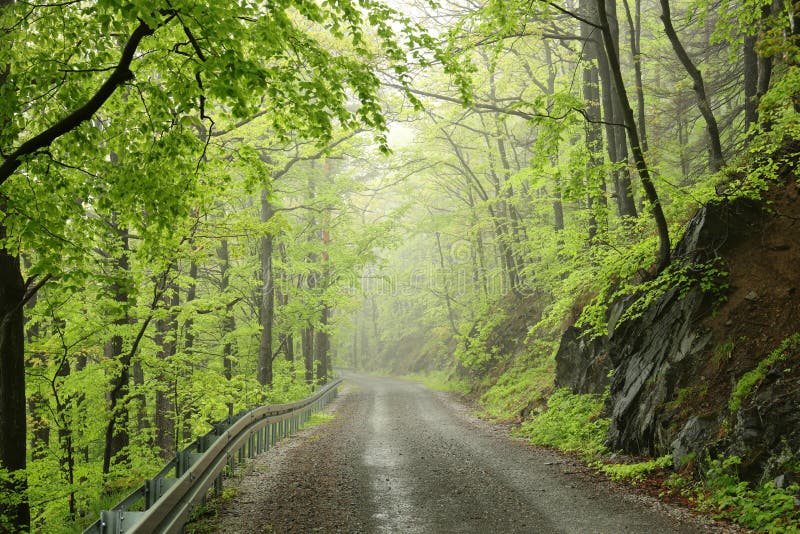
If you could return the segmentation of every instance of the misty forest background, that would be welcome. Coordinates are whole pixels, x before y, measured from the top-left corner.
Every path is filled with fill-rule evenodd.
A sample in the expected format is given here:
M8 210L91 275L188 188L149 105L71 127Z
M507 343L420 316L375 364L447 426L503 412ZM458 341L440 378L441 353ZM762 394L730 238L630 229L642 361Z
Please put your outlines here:
M39 2L0 0L0 423L0 523L4 528L52 532L78 529L219 419L244 408L302 398L330 377L334 365L387 373L429 373L478 392L488 414L511 419L553 393L554 355L565 326L576 322L603 332L608 303L622 295L653 292L688 275L669 261L673 243L697 208L718 195L760 197L776 176L776 153L797 139L800 74L799 7L790 0L667 0L465 1L384 5L373 0L259 2L159 0ZM525 352L512 360L489 339L508 318L509 303L522 310ZM699 279L711 286L719 281L718 266L708 264Z

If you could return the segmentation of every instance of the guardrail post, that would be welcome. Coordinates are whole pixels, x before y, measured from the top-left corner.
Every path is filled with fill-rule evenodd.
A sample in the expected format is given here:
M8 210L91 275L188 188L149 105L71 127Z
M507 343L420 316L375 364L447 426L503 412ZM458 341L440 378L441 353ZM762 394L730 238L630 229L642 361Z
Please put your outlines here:
M176 471L176 478L180 478L202 454L193 453L188 450L184 450L177 453L176 458L176 463L175 467Z
M223 479L221 471L220 474L214 479L213 488L213 492L215 496L218 496L222 494L223 488Z
M174 485L177 479L173 478L157 478L153 479L146 479L144 484L145 488L145 510L149 509L168 489Z
M144 513L142 512L132 512L121 510L101 511L101 531L105 534L122 534L128 531L139 522Z

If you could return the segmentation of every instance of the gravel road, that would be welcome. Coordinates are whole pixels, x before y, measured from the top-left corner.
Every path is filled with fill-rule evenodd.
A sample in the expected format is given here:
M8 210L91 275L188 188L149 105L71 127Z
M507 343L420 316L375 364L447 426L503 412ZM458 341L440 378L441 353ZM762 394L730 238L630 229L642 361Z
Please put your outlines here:
M205 528L222 533L287 532L452 533L654 533L723 532L722 527L696 520L684 510L678 510L591 475L589 471L564 456L509 439L504 429L473 417L466 406L443 394L432 392L415 383L383 378L349 376L344 392L335 403L336 418L331 422L301 432L256 460L248 475L241 478L235 497L220 507L217 519Z

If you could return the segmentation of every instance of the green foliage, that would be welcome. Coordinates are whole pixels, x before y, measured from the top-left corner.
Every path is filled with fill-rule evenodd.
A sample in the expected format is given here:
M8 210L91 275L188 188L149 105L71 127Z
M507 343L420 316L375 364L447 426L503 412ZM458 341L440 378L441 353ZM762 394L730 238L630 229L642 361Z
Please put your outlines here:
M614 301L633 297L618 321L620 323L640 317L651 305L670 291L677 292L678 298L683 298L692 288L697 288L717 301L723 298L728 288L726 280L728 273L720 268L718 259L698 264L687 264L676 261L652 280L642 282L631 278L623 279L616 290L612 289L613 285L609 285L585 308L576 324L580 326L592 326L592 335L596 337L606 333L605 317L608 305Z
M402 378L420 382L430 389L437 391L456 393L464 395L468 394L471 389L470 381L466 378L461 378L454 376L451 372L440 370L434 370L426 373L415 373L404 375Z
M749 395L754 391L757 386L763 379L771 368L780 362L785 360L794 354L800 347L800 333L796 333L782 341L781 345L759 362L756 368L744 374L739 380L733 390L728 405L731 412L736 412Z
M316 412L304 423L304 427L308 428L321 425L331 421L335 419L335 414L331 414L322 412Z
M569 452L576 452L589 457L605 452L604 442L610 420L601 416L606 395L574 394L564 388L555 391L548 399L546 411L533 417L521 426L518 433L530 439L533 443L557 448Z
M672 455L666 455L661 457L647 461L629 464L621 463L604 463L600 462L593 465L605 473L611 479L617 481L624 480L628 480L634 483L640 482L652 473L672 466Z
M800 489L797 485L785 489L778 489L770 482L753 487L746 482L738 480L737 467L742 462L740 458L734 456L718 460L711 460L703 484L694 489L694 499L701 509L712 512L715 517L729 519L759 532L781 533L800 532L800 511L795 505L795 496Z
M498 378L496 382L481 395L480 402L485 414L494 419L503 420L509 420L517 418L523 410L531 404L544 402L548 394L553 388L553 382L555 374L554 363L552 359L548 358L543 361L535 362L516 363Z
M504 320L506 316L502 311L493 310L484 315L473 324L471 331L461 336L455 354L455 358L468 368L477 371L485 371L488 364L504 356L499 354L499 347L492 345L490 339L495 330Z

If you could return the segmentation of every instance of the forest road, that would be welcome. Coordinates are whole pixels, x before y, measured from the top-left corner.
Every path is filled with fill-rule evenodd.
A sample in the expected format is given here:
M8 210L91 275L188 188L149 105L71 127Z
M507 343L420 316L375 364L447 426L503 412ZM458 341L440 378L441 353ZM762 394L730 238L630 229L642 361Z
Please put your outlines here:
M310 428L259 458L251 475L244 477L235 498L221 509L214 532L311 532L444 533L635 533L714 532L720 528L694 520L691 516L592 476L570 459L508 438L505 430L475 418L464 405L445 394L433 392L416 383L399 380L351 375L337 403L335 419L321 426Z

